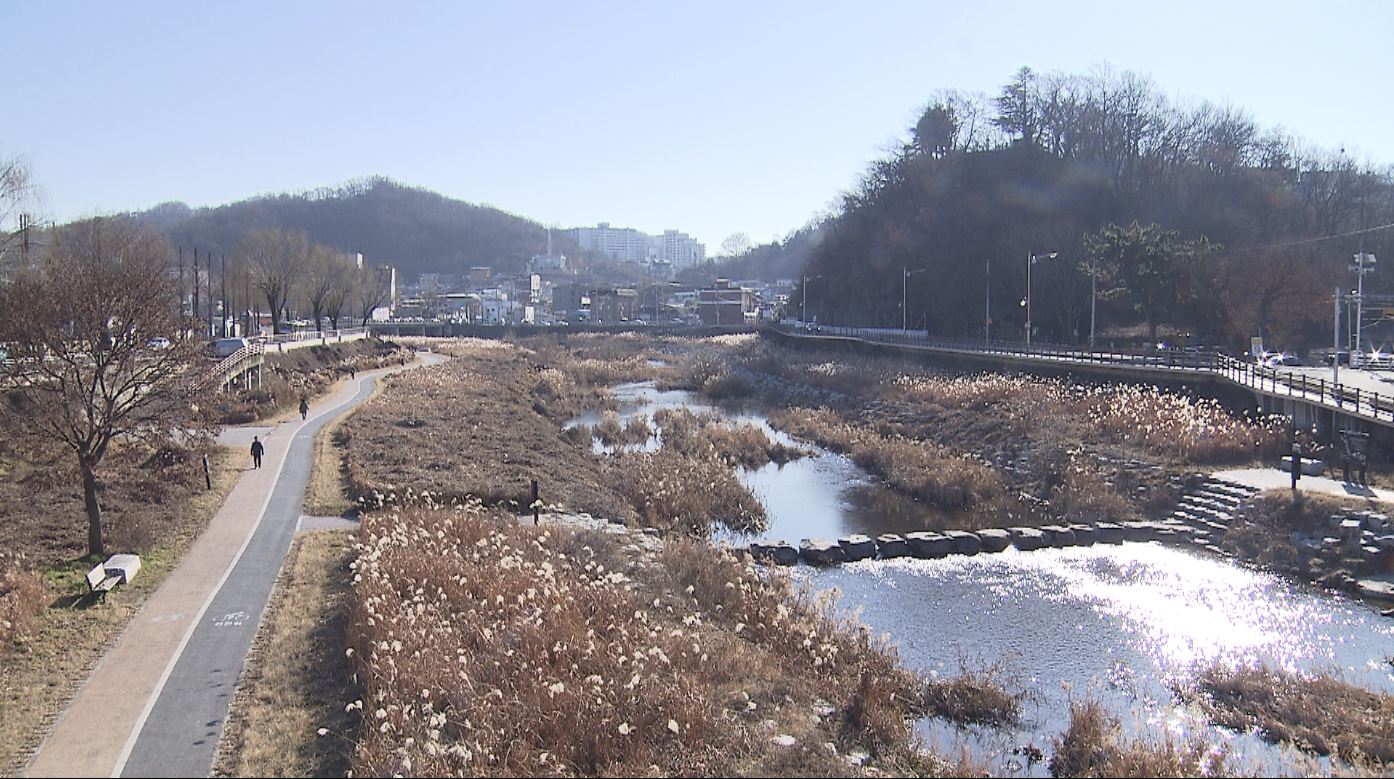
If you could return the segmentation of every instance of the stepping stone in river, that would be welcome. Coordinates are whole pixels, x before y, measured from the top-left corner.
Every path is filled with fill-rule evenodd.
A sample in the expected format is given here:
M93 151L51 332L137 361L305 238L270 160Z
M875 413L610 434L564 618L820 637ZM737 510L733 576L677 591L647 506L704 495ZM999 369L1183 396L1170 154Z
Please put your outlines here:
M903 537L897 534L884 534L877 537L876 542L877 551L880 558L887 559L908 556L911 552L908 541Z
M876 542L866 535L855 534L838 540L843 553L844 560L849 562L872 558L876 553Z
M1000 552L1012 545L1012 537L1009 531L1001 529L984 529L976 532L981 542L982 552L993 553Z
M927 559L941 559L951 552L953 544L951 540L943 535L937 533L920 531L906 534L906 540L909 546L911 554L918 558Z
M1014 527L1009 530L1012 537L1014 546L1023 551L1031 551L1043 548L1049 545L1048 541L1044 533L1040 529L1025 527Z
M750 544L751 557L755 559L772 562L778 565L793 565L797 563L799 558L799 550L787 543L782 542L770 543L757 543Z
M951 541L953 553L971 556L977 554L982 548L981 539L975 534L967 531L955 530L945 531L944 535Z
M806 562L813 565L829 565L843 562L844 558L842 547L836 542L819 539L803 539L800 544L800 556Z

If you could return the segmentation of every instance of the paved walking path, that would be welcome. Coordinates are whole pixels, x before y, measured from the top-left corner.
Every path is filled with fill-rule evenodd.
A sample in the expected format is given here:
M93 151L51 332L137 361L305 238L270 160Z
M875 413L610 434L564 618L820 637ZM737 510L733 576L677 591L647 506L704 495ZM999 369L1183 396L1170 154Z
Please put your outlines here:
M1302 475L1298 481L1298 489L1304 492L1322 493L1342 497L1365 498L1394 504L1394 491L1318 476ZM1289 471L1275 468L1251 468L1216 472L1212 476L1233 481L1262 490L1281 489L1291 490L1291 476Z
M368 398L378 377L402 368L365 372L314 403L307 421L293 417L271 428L257 428L266 446L262 469L246 469L207 529L104 656L32 760L27 773L31 776L204 776L208 775L246 655L299 520L317 432L326 424ZM426 364L441 361L432 355Z

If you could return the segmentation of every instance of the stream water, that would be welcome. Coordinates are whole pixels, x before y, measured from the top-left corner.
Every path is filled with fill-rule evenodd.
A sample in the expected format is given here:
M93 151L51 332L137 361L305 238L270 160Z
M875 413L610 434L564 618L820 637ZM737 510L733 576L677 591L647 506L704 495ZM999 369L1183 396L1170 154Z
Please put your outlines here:
M960 729L939 720L924 720L918 728L928 744L950 752L960 749L991 764L997 775L1046 775L1046 765L1012 755L1013 748L1031 744L1050 754L1052 740L1065 731L1071 701L1100 700L1130 733L1165 731L1183 739L1197 733L1229 749L1231 765L1266 774L1300 760L1293 751L1263 743L1257 737L1210 727L1173 699L1170 683L1190 679L1197 668L1214 662L1267 664L1291 670L1333 672L1367 689L1394 692L1394 623L1360 602L1300 585L1208 555L1149 543L1130 543L926 560L867 561L824 569L799 566L793 572L816 590L836 589L841 606L894 644L906 666L926 674L955 675L963 667L977 669L997 663L1009 684L1031 691L1021 726L1009 731ZM933 511L884 489L847 459L823 450L812 457L739 474L762 501L771 521L762 539L836 538L854 533L906 532L935 524ZM621 419L675 405L761 426L787 443L758 413L722 411L683 392L658 392L650 382L617 386ZM597 414L576 421L593 425Z

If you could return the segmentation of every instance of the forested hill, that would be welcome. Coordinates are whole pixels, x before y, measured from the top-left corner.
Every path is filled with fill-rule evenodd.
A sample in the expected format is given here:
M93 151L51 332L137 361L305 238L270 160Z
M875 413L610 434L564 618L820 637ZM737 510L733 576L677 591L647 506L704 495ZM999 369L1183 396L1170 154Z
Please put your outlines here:
M1262 129L1240 109L1173 101L1143 76L1106 72L1086 77L1022 71L993 98L948 91L933 97L902 148L872 165L857 189L844 195L839 211L826 222L808 263L808 313L823 320L901 326L901 298L907 296L908 321L947 335L982 336L987 295L991 295L993 337L1020 337L1024 329L1028 255L1059 253L1032 266L1032 314L1039 340L1084 341L1088 336L1092 266L1100 295L1100 329L1142 324L1148 311L1163 324L1223 343L1247 343L1248 335L1267 335L1272 343L1331 344L1332 288L1355 284L1347 267L1357 249L1394 259L1394 229L1330 238L1394 222L1394 176L1336 151L1313 149L1278 129ZM1140 253L1112 264L1089 252L1086 238L1115 223ZM1392 272L1369 275L1365 290L1394 291Z
M175 245L231 255L242 240L256 230L274 227L305 230L312 241L350 252L362 252L369 263L391 263L408 276L421 272L462 272L475 265L490 265L499 270L521 270L530 256L546 251L546 228L534 222L493 208L451 199L427 190L410 187L380 177L303 194L263 196L223 206L193 210L180 203L163 204L137 215L166 234ZM574 248L559 231L552 232L556 250L571 254Z

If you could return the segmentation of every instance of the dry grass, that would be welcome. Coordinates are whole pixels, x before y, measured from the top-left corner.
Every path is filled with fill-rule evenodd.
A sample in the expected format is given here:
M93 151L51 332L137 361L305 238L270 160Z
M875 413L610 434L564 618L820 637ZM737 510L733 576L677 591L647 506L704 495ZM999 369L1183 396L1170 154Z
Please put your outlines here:
M685 408L664 408L655 413L655 422L662 430L663 448L691 457L717 458L728 464L749 468L758 468L770 462L782 464L809 454L807 450L775 442L760 428L753 424L727 424L717 416L706 414L699 415Z
M339 428L338 440L346 447L346 468L350 498L370 505L405 501L407 494L429 493L445 502L475 497L487 504L521 507L530 502L530 480L539 479L544 502L627 520L636 517L634 510L613 494L609 463L562 433L562 423L579 411L579 403L569 388L575 385L565 374L543 365L534 352L501 342L454 341L442 350L459 356L446 363L387 378L383 394L365 404Z
M1025 690L1008 691L1001 680L1004 674L1001 665L995 665L976 671L964 665L957 677L926 682L923 691L923 705L926 712L962 725L986 725L999 728L1015 725L1020 721L1023 700L1027 694Z
M102 603L90 604L83 576L93 563L85 558L60 558L66 540L29 557L31 561L40 561L52 600L33 620L27 633L0 645L0 771L17 774L67 701L74 695L111 641L175 566L224 501L240 473L245 453L217 448L211 456L215 489L203 492L201 470L197 486L169 487L165 501L151 509L159 513L148 520L155 533L147 546L141 547L142 573L129 587L118 587Z
M7 645L26 635L34 619L43 611L47 604L48 587L44 577L30 566L23 554L11 555L0 552L0 645Z
M451 342L452 362L393 378L383 396L367 403L345 422L337 439L346 445L349 495L364 506L398 505L425 494L438 503L478 501L516 511L530 502L530 481L538 478L545 504L650 526L704 534L717 524L743 531L765 527L764 509L720 455L738 449L753 451L740 431L726 432L712 427L704 436L702 454L668 447L656 452L619 452L613 456L593 456L589 446L591 432L610 445L645 442L652 432L646 423L621 424L617 414L606 412L593 430L579 427L564 431L561 425L600 389L585 384L571 372L579 371L583 379L628 375L646 364L624 356L615 372L601 371L597 356L579 360L556 347L537 351L499 342ZM789 453L752 428L766 457L788 457ZM560 368L542 360L559 360Z
M1001 478L991 467L973 458L956 454L935 443L896 436L884 436L872 430L846 423L832 410L791 409L770 415L771 423L797 437L814 441L822 446L847 455L861 467L884 480L891 487L940 509L951 510L971 507L1003 496L1004 488Z
M344 701L359 697L358 687L352 683L345 642L354 536L346 532L322 531L300 535L291 548L253 645L228 718L213 773L218 776L343 776L348 771L358 717L344 709Z
M1158 743L1124 738L1118 721L1109 715L1099 702L1071 703L1069 727L1056 744L1049 766L1052 777L1200 777L1227 775L1225 753L1202 741L1179 744L1168 736Z
M1334 755L1356 765L1372 762L1385 770L1394 765L1394 695L1369 692L1325 673L1307 676L1264 666L1229 668L1215 665L1200 673L1193 688L1180 691L1186 698L1198 704L1217 725L1240 731L1256 730L1266 741L1289 744L1319 755Z
M354 502L349 496L349 487L347 481L346 442L339 432L345 419L357 412L359 407L355 407L349 414L337 416L318 432L314 444L313 458L304 501L304 513L317 516L345 516L354 509ZM384 380L379 378L368 400L378 397L383 392Z
M614 458L614 469L620 476L614 489L634 507L641 525L705 536L717 525L743 532L759 532L767 526L768 519L763 506L739 480L730 465L714 457L691 457L665 448L655 452L618 454Z
M350 641L366 695L347 704L364 719L353 768L356 775L842 775L859 772L824 747L866 751L882 771L925 773L947 770L919 756L908 739L915 680L863 632L849 631L790 588L785 578L765 579L753 565L700 544L678 541L655 562L621 549L597 550L592 544L622 544L624 540L590 533L579 545L564 527L537 528L493 521L475 506L451 510L409 509L367 516L356 571ZM787 748L771 742L780 733L797 741ZM596 562L627 560L618 570Z

